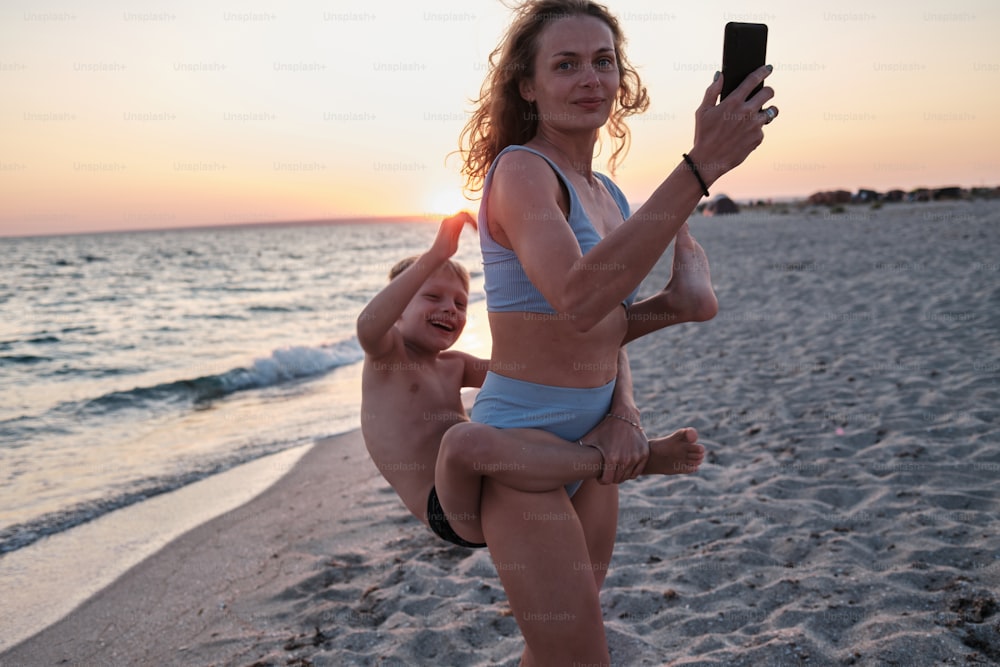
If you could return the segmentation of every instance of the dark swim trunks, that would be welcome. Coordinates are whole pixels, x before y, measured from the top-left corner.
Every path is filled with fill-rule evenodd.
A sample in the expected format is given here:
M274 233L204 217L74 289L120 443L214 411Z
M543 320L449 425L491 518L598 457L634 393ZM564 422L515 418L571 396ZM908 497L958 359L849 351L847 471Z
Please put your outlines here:
M438 498L436 488L432 487L428 497L427 514L429 526L436 535L443 539L456 545L468 548L486 548L486 544L468 542L458 535L450 525Z

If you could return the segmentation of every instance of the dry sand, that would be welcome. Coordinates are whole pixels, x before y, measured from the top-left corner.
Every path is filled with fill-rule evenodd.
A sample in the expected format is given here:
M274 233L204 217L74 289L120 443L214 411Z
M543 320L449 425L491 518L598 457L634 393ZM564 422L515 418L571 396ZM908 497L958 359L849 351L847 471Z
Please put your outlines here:
M957 202L826 212L758 213L693 221L692 228L711 258L722 311L711 323L678 327L630 345L636 395L647 431L662 434L683 425L696 425L710 451L698 475L623 484L618 542L602 599L614 665L888 665L997 664L1000 660L1000 529L997 490L1000 450L1000 204ZM139 565L62 621L3 655L1 665L516 665L522 642L487 552L448 546L410 517L367 460L357 432L316 445L285 478L250 503L191 531ZM670 261L663 261L647 283L647 291L666 283Z

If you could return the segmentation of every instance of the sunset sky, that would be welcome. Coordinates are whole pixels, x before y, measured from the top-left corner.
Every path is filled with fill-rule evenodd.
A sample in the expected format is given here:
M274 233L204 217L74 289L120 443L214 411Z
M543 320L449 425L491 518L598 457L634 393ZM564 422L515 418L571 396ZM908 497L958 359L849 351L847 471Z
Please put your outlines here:
M0 236L328 218L411 215L431 217L477 203L463 203L457 155L447 159L484 77L486 60L508 22L509 10L497 0L234 2L133 2L102 0L87 3L5 0L0 15ZM995 0L830 2L717 0L681 2L614 0L607 3L624 24L630 53L653 100L649 113L631 120L634 146L615 179L634 203L641 203L692 145L694 111L721 60L723 25L728 21L764 22L770 26L769 54L781 117L767 129L765 144L742 166L712 188L738 199L805 196L822 189L1000 186L1000 4Z

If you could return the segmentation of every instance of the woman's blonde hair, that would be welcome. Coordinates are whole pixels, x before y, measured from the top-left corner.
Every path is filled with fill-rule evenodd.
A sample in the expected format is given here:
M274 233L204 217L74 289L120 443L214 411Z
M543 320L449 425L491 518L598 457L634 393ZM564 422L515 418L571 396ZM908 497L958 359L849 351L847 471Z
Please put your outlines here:
M490 55L488 72L478 99L474 101L475 109L462 131L459 142L463 162L462 173L466 178L465 189L470 192L480 192L491 164L498 154L509 145L525 143L535 136L538 126L538 113L520 94L521 81L532 79L540 35L550 23L567 17L582 15L595 17L607 24L611 31L620 78L619 88L606 127L614 148L609 161L609 168L612 174L627 152L630 141L630 133L625 121L628 116L645 111L649 103L647 92L637 72L624 54L625 37L617 20L606 7L590 0L529 0L514 9L515 15L502 42Z

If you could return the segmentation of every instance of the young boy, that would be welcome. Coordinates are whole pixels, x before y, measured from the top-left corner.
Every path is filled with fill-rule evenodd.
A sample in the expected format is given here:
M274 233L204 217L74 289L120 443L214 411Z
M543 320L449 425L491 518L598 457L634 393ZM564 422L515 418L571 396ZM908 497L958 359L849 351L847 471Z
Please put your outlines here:
M628 418L608 419L576 444L536 429L497 429L469 421L461 399L461 387L481 387L490 362L450 348L465 328L469 285L468 271L452 260L464 224L476 225L470 214L464 212L443 221L433 245L425 254L399 262L390 273L390 283L364 308L357 321L358 340L365 352L362 385L362 433L370 456L387 482L392 486L409 510L442 538L460 546L484 547L478 516L481 481L484 476L523 491L547 491L583 479L605 476L602 442L612 427L619 429ZM698 444L695 430L683 428L670 436L649 441L649 457L640 474L677 474L695 471L704 458L704 448ZM630 391L631 380L622 352L619 379L623 394ZM632 435L645 439L636 423L631 423L639 432ZM450 511L442 509L439 493Z

